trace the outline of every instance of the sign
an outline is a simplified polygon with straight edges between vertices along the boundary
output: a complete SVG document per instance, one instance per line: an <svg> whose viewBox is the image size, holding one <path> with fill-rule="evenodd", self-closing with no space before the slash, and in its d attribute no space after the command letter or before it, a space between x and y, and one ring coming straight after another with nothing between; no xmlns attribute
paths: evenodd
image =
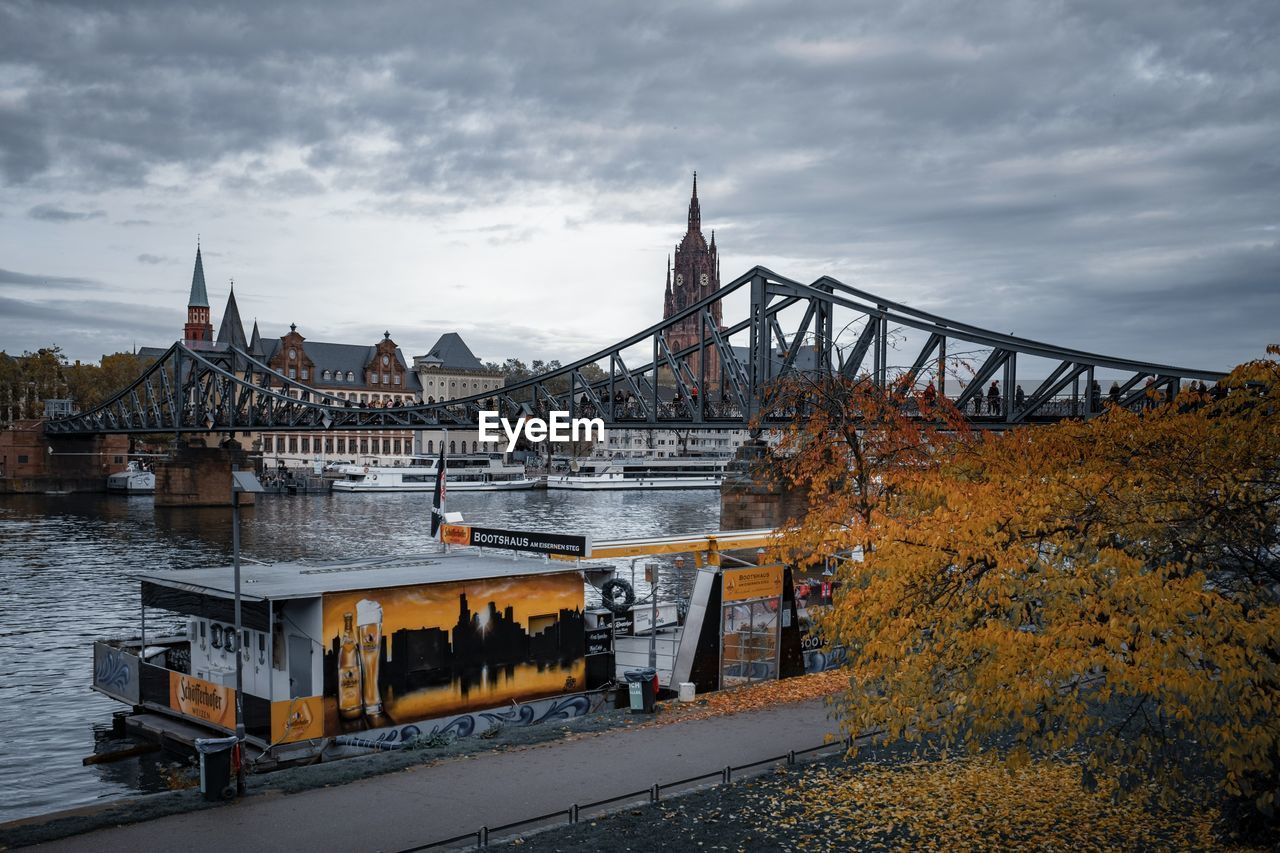
<svg viewBox="0 0 1280 853"><path fill-rule="evenodd" d="M272 702L270 707L272 732L272 743L287 743L324 737L324 717L323 698L319 696L312 696Z"/></svg>
<svg viewBox="0 0 1280 853"><path fill-rule="evenodd" d="M782 565L771 565L723 570L723 601L727 602L761 598L777 597L782 595Z"/></svg>
<svg viewBox="0 0 1280 853"><path fill-rule="evenodd" d="M235 693L233 689L170 670L170 708L190 717L202 720L228 730L235 730Z"/></svg>
<svg viewBox="0 0 1280 853"><path fill-rule="evenodd" d="M590 557L591 548L590 537L526 531L519 531L446 524L442 526L442 541L449 544L496 548L543 554L583 558Z"/></svg>
<svg viewBox="0 0 1280 853"><path fill-rule="evenodd" d="M611 629L606 626L594 629L590 629L585 632L585 654L590 655L608 653L612 651L611 636Z"/></svg>

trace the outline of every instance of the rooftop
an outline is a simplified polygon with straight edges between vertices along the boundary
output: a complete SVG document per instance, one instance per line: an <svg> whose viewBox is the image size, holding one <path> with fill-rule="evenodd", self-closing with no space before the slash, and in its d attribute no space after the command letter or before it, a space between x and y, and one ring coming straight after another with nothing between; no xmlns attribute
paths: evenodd
<svg viewBox="0 0 1280 853"><path fill-rule="evenodd" d="M268 564L241 564L242 599L259 601L316 597L328 593L452 582L540 575L577 571L588 565L545 561L541 558L521 556L469 548L443 553L397 557L366 558L332 562L297 561ZM234 597L233 567L223 567L156 572L139 576L141 581L219 597ZM592 563L591 568L611 568Z"/></svg>

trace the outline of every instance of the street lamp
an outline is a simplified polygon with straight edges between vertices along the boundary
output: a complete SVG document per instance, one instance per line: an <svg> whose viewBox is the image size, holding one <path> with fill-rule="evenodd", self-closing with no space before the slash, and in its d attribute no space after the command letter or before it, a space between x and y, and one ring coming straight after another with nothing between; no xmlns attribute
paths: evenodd
<svg viewBox="0 0 1280 853"><path fill-rule="evenodd" d="M265 490L252 471L241 471L234 464L231 471L233 560L234 578L234 620L236 669L235 724L236 747L238 756L236 785L238 797L245 794L244 747L246 736L243 711L243 660L242 651L243 635L241 607L240 524L240 493L261 493Z"/></svg>

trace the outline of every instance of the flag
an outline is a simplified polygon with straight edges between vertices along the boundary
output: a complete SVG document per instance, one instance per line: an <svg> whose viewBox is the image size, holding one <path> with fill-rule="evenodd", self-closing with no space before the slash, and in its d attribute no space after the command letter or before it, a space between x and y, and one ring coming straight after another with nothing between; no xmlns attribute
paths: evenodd
<svg viewBox="0 0 1280 853"><path fill-rule="evenodd" d="M443 519L446 494L446 466L445 443L442 439L432 506L431 535L433 539L437 537Z"/></svg>

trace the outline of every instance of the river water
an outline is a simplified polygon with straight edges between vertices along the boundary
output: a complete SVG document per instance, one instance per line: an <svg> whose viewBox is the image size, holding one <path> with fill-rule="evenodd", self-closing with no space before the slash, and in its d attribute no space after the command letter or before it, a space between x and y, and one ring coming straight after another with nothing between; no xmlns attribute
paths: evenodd
<svg viewBox="0 0 1280 853"><path fill-rule="evenodd" d="M84 768L81 760L110 738L111 714L126 707L90 690L94 639L137 635L139 625L138 574L152 571L230 565L230 509L155 509L150 497L74 495L0 498L0 822L139 792L162 790L190 774L165 753ZM427 551L431 495L425 492L377 495L259 496L258 505L242 513L242 555L262 561L343 558L382 554L412 554ZM577 492L541 491L450 494L448 510L462 512L466 522L478 525L566 533L590 533L594 540L701 532L719 528L719 494L714 490L657 492Z"/></svg>

